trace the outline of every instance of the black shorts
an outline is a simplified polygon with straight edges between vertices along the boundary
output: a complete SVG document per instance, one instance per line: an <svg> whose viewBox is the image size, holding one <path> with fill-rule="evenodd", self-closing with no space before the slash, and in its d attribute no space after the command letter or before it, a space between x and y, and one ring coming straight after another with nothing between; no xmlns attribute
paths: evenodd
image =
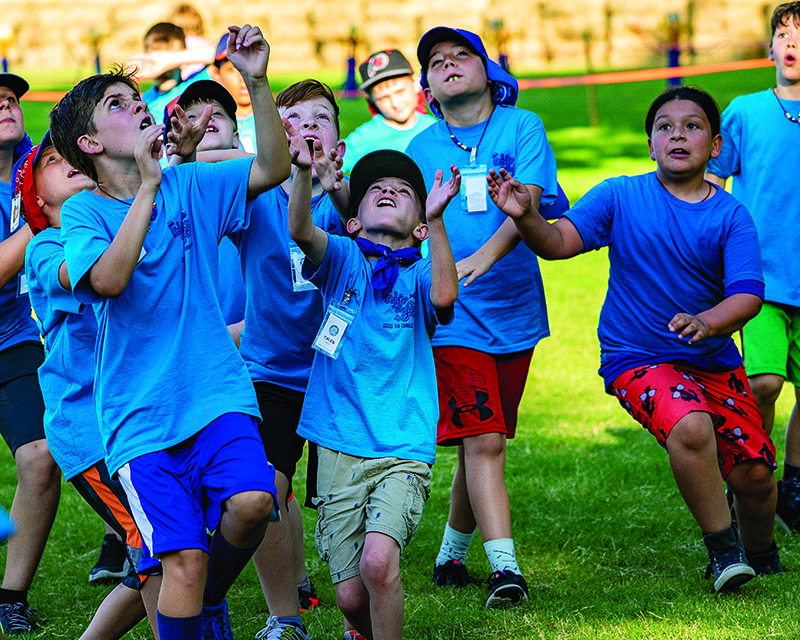
<svg viewBox="0 0 800 640"><path fill-rule="evenodd" d="M44 407L37 371L44 361L44 351L40 342L23 342L0 352L0 433L14 455L21 445L45 438L43 423Z"/></svg>
<svg viewBox="0 0 800 640"><path fill-rule="evenodd" d="M305 439L296 434L305 395L303 392L298 391L263 381L255 381L254 386L262 419L259 430L268 461L289 480L290 485L296 470L297 463L302 457Z"/></svg>

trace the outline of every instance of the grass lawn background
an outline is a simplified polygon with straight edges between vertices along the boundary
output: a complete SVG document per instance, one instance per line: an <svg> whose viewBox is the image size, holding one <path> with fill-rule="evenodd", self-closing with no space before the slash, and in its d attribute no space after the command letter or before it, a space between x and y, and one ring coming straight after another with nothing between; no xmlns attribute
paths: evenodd
<svg viewBox="0 0 800 640"><path fill-rule="evenodd" d="M446 518L455 451L438 449L432 491L419 531L402 558L407 638L662 638L667 639L800 638L800 596L793 579L798 568L797 539L776 532L787 575L751 582L738 594L718 596L703 578L706 556L699 532L675 487L664 450L603 391L598 369L597 319L605 292L608 265L605 252L595 252L562 263L542 263L552 335L537 347L520 413L518 436L508 447L507 473L517 554L530 588L530 603L512 611L486 611L484 586L472 586L460 591L434 588L430 574ZM541 115L559 165L559 180L572 201L605 177L652 171L642 124L647 107L663 86L658 82L597 87L600 127L590 128L584 86L522 92L519 105ZM102 539L103 525L69 485L65 485L59 513L30 597L43 625L34 638L77 638L109 588L90 586L86 580ZM321 593L322 607L303 616L313 639L341 638L341 620L325 565L319 560L311 535L316 514L306 510L306 564ZM251 638L265 623L267 612L252 564L233 588L229 600L236 638ZM774 82L774 72L768 69L693 78L692 82L709 90L724 107L735 95L760 90ZM11 455L4 447L0 453L0 503L10 506L16 478ZM364 100L341 100L343 136L368 116ZM29 130L36 141L44 134L48 104L23 103ZM776 422L776 444L782 461L783 431L793 401L788 388L779 401ZM477 535L467 561L473 575L483 578L490 570ZM144 623L127 636L136 640L152 637ZM273 77L273 89L278 90L299 78ZM67 88L44 77L34 88ZM303 472L299 472L296 486L303 487Z"/></svg>

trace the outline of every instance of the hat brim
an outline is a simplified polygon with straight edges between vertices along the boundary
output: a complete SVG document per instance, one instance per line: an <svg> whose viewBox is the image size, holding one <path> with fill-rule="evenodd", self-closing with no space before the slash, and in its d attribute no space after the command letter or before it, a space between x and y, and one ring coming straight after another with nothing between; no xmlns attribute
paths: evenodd
<svg viewBox="0 0 800 640"><path fill-rule="evenodd" d="M469 40L455 29L447 27L436 27L425 33L420 40L417 49L417 57L424 74L426 72L432 48L437 44L441 42L448 41L460 42L466 45L478 55L483 55L483 53L477 50Z"/></svg>
<svg viewBox="0 0 800 640"><path fill-rule="evenodd" d="M363 91L367 91L374 86L389 79L408 76L413 76L413 69L397 69L381 74L379 74L359 85L359 90Z"/></svg>
<svg viewBox="0 0 800 640"><path fill-rule="evenodd" d="M29 90L30 86L26 80L20 76L10 73L0 73L0 87L7 87L12 90L18 99L22 97Z"/></svg>
<svg viewBox="0 0 800 640"><path fill-rule="evenodd" d="M350 176L351 210L351 216L355 217L358 213L361 202L370 186L376 181L383 178L392 177L402 179L410 185L419 198L422 211L424 213L428 194L424 179L418 166L413 159L404 153L393 150L378 150L364 155L354 166Z"/></svg>
<svg viewBox="0 0 800 640"><path fill-rule="evenodd" d="M236 123L236 117L237 105L234 99L224 86L213 80L199 80L190 84L184 91L178 99L176 104L180 105L184 109L197 100L209 100L213 99L221 104L232 121Z"/></svg>

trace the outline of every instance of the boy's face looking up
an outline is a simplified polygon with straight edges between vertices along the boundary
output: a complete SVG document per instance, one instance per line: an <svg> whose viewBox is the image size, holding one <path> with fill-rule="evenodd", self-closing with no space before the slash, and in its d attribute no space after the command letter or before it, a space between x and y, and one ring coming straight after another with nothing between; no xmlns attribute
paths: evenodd
<svg viewBox="0 0 800 640"><path fill-rule="evenodd" d="M488 79L483 59L463 42L444 41L436 44L431 49L426 76L429 86L424 90L426 98L429 102L435 99L441 104L467 102L477 96L489 93Z"/></svg>
<svg viewBox="0 0 800 640"><path fill-rule="evenodd" d="M210 72L213 78L225 87L232 96L236 102L238 109L242 111L242 115L249 115L251 108L251 101L249 92L241 74L230 61L226 60L215 70Z"/></svg>
<svg viewBox="0 0 800 640"><path fill-rule="evenodd" d="M386 119L402 125L407 124L415 113L417 102L417 85L412 76L400 76L402 77L391 78L375 85L368 91L372 101Z"/></svg>
<svg viewBox="0 0 800 640"><path fill-rule="evenodd" d="M21 141L25 134L23 114L16 94L10 89L6 87L0 87L0 145L4 146L15 145Z"/></svg>
<svg viewBox="0 0 800 640"><path fill-rule="evenodd" d="M184 110L190 122L200 118L206 106L210 104L213 108L212 115L203 138L196 151L221 150L239 148L239 137L236 128L236 123L231 120L222 104L216 100L212 99L204 102L196 102Z"/></svg>
<svg viewBox="0 0 800 640"><path fill-rule="evenodd" d="M147 106L136 91L126 84L119 82L109 86L93 110L92 121L96 132L78 137L78 146L84 153L95 154L106 152L110 157L132 158L141 131L155 123L148 111Z"/></svg>
<svg viewBox="0 0 800 640"><path fill-rule="evenodd" d="M53 146L43 151L33 173L34 186L38 203L51 226L60 226L60 216L54 217L60 209L61 205L70 197L86 189L93 189L95 185L92 180L75 169L64 160Z"/></svg>
<svg viewBox="0 0 800 640"><path fill-rule="evenodd" d="M336 148L341 156L344 152L344 143L339 140L339 135L334 108L326 98L320 97L314 97L287 107L280 107L278 111L282 119L287 120L294 128L307 142L318 140L322 143L323 150L327 153L331 149Z"/></svg>
<svg viewBox="0 0 800 640"><path fill-rule="evenodd" d="M800 55L797 50L800 45L800 15L787 15L782 23L777 25L769 49L769 58L775 62L779 81L783 79L789 84L800 82Z"/></svg>
<svg viewBox="0 0 800 640"><path fill-rule="evenodd" d="M359 205L357 217L349 220L347 226L348 232L364 236L370 239L389 236L402 240L408 240L408 246L416 245L427 237L427 225L420 219L423 205L411 185L403 179L395 177L385 177L377 180L370 185Z"/></svg>

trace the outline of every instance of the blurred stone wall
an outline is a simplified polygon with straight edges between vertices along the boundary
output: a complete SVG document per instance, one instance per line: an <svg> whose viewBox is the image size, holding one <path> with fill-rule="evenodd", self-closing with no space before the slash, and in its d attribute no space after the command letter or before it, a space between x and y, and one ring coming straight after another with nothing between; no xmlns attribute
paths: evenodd
<svg viewBox="0 0 800 640"><path fill-rule="evenodd" d="M498 53L498 39L504 40L513 70L542 72L617 67L664 66L664 46L670 35L669 13L678 18L674 28L684 46L693 45L694 53L682 52L682 63L720 61L765 55L769 15L776 4L749 0L577 0L541 3L534 0L362 0L291 0L280 2L272 0L195 0L194 5L205 19L205 35L215 41L228 25L249 22L261 26L272 46L270 69L276 72L311 72L323 68L344 68L354 28L359 62L375 49L397 47L412 57L420 34L436 25L458 26L480 33L493 57ZM105 66L140 51L143 33L155 22L166 20L175 3L132 0L0 0L0 40L11 33L13 40L7 54L12 69L72 69L93 67L92 38L99 38L101 59Z"/></svg>

